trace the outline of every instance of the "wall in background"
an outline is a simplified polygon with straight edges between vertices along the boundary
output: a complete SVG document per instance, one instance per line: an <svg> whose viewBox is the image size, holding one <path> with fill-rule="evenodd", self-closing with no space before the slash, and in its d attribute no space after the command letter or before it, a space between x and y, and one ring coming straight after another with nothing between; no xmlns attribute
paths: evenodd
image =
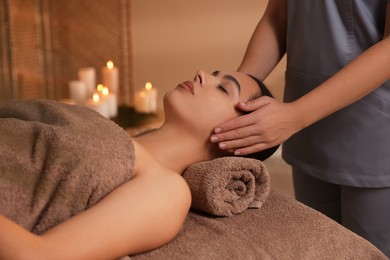
<svg viewBox="0 0 390 260"><path fill-rule="evenodd" d="M135 89L142 88L147 81L151 81L159 91L159 106L162 106L163 93L185 80L192 79L195 73L199 69L211 72L217 69L224 70L236 70L240 63L250 38L256 26L266 7L267 1L251 0L184 0L131 0L132 9L132 21L134 76ZM285 61L283 60L276 70L268 78L266 82L278 99L282 98L284 79L284 73Z"/></svg>
<svg viewBox="0 0 390 260"><path fill-rule="evenodd" d="M132 65L131 33L130 0L59 0L55 1L47 0L0 0L0 104L11 98L44 98L57 99L68 98L68 81L77 79L78 69L82 67L95 67L97 75L97 83L101 83L101 68L106 65L107 60L113 60L120 72L120 92L119 100L121 104L132 105L133 70Z"/></svg>

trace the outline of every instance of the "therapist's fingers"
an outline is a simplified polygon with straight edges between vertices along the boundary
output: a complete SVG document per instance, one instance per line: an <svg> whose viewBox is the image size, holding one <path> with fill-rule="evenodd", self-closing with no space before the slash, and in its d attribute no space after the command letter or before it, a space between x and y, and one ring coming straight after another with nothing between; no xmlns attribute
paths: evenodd
<svg viewBox="0 0 390 260"><path fill-rule="evenodd" d="M257 121L256 116L251 113L250 114L242 115L227 121L219 125L214 129L214 133L219 135L218 136L220 141L222 140L226 140L225 136L224 138L224 133L233 130L233 129L237 129L248 126L253 124ZM239 138L244 136L238 135L234 138Z"/></svg>
<svg viewBox="0 0 390 260"><path fill-rule="evenodd" d="M257 143L261 140L261 137L259 136L255 136L251 135L243 138L227 140L228 141L223 141L218 143L218 147L222 150L235 150L240 148L247 147L251 146Z"/></svg>
<svg viewBox="0 0 390 260"><path fill-rule="evenodd" d="M236 140L224 141L219 143L218 145L221 150L229 150L227 151L232 152L232 150L235 155L245 155L262 151L271 147L278 145L278 143L273 141L273 142L260 141L264 139L260 136L250 136L248 137Z"/></svg>
<svg viewBox="0 0 390 260"><path fill-rule="evenodd" d="M246 125L218 134L214 134L210 137L210 141L214 143L219 143L223 141L232 141L241 142L241 140L245 139L245 145L247 142L249 140L244 138L248 138L252 136L257 136L258 132L256 126L249 124L250 125ZM227 149L232 149L243 146L243 144L239 145L241 146L235 145L237 146L229 146L225 148Z"/></svg>
<svg viewBox="0 0 390 260"><path fill-rule="evenodd" d="M243 111L248 112L250 112L258 109L271 103L274 99L270 97L266 96L263 96L256 99L245 102L239 102L236 107Z"/></svg>
<svg viewBox="0 0 390 260"><path fill-rule="evenodd" d="M258 121L256 113L248 113L250 114L243 115L227 121L219 125L214 129L214 133L217 134L229 131L235 129L254 124ZM257 110L273 102L275 99L265 96L256 99L251 101L245 102L240 102L237 104L237 108L245 112L249 112ZM223 137L221 140L225 140Z"/></svg>

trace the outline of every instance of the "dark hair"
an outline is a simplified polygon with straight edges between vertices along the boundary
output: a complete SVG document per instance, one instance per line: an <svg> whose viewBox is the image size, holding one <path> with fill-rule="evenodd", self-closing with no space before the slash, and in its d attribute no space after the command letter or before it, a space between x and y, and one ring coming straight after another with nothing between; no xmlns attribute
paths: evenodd
<svg viewBox="0 0 390 260"><path fill-rule="evenodd" d="M257 159L263 161L268 158L273 154L274 154L277 149L278 149L279 145L276 145L276 146L251 154L245 155L244 157ZM272 98L273 98L273 96L269 90L264 84L262 81L255 77L251 75L247 74L250 77L257 83L261 91L261 96L268 96Z"/></svg>

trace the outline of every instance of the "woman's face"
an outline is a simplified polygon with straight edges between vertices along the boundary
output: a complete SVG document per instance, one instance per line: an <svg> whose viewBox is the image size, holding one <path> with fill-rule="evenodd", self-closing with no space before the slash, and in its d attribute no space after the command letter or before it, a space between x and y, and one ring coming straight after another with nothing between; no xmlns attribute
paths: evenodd
<svg viewBox="0 0 390 260"><path fill-rule="evenodd" d="M236 117L240 114L235 108L239 101L246 101L260 95L260 90L256 82L248 76L239 72L230 72L216 71L210 74L200 70L196 74L193 80L181 83L174 89L166 93L164 100L164 107L166 123L179 123L189 130L201 133L208 134L213 130L215 126L229 119Z"/></svg>

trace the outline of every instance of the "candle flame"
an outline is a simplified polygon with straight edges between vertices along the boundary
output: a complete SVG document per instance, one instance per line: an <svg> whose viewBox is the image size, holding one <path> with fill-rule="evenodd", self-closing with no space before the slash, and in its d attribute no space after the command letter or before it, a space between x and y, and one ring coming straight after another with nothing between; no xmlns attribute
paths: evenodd
<svg viewBox="0 0 390 260"><path fill-rule="evenodd" d="M109 93L109 89L107 87L103 87L102 92L103 95L107 96Z"/></svg>
<svg viewBox="0 0 390 260"><path fill-rule="evenodd" d="M152 83L151 82L147 82L145 85L146 90L148 90L148 91L152 89Z"/></svg>
<svg viewBox="0 0 390 260"><path fill-rule="evenodd" d="M146 97L146 93L144 92L140 92L140 94L139 94L141 98L145 98Z"/></svg>
<svg viewBox="0 0 390 260"><path fill-rule="evenodd" d="M100 96L99 98L99 94L95 93L93 95L93 102L95 103L99 102Z"/></svg>
<svg viewBox="0 0 390 260"><path fill-rule="evenodd" d="M97 91L102 92L102 91L104 87L102 84L98 84L97 87Z"/></svg>
<svg viewBox="0 0 390 260"><path fill-rule="evenodd" d="M107 68L109 69L113 69L114 65L114 64L110 59L107 63Z"/></svg>

